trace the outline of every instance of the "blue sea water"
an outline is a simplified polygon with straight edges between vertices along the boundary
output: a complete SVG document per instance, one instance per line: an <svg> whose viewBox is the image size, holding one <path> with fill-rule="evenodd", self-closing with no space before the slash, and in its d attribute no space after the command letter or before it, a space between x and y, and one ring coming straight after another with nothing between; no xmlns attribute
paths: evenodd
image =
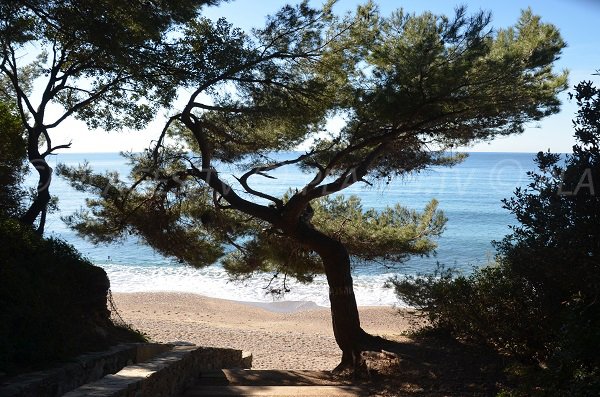
<svg viewBox="0 0 600 397"><path fill-rule="evenodd" d="M412 209L421 209L433 198L437 199L448 220L445 232L438 240L437 255L430 257L415 257L390 269L389 263L362 263L354 266L353 273L357 300L360 305L390 305L399 303L392 290L384 287L385 280L395 275L414 274L433 270L437 262L457 268L468 274L475 266L481 266L493 259L494 251L491 241L500 239L509 232L509 225L516 223L511 214L502 208L501 199L510 197L515 188L527 184L527 171L534 170L533 153L471 153L466 161L454 167L437 167L378 186L354 186L344 191L345 195L354 194L361 196L363 207L380 209L398 203ZM313 301L320 305L328 306L326 280L318 276L314 283L308 285L292 282L291 291L283 297L275 298L264 292L271 274L259 274L243 282L231 281L218 263L199 270L164 257L132 238L118 244L95 246L79 237L64 224L60 217L70 214L84 206L86 195L71 188L67 182L55 176L51 188L51 193L59 197L59 211L49 216L47 222L47 233L67 240L92 261L106 270L110 278L112 290L117 292L162 291L192 292L214 297L247 301L270 301L274 299ZM69 153L51 157L50 162L53 167L58 163L76 165L87 160L96 171L115 170L126 176L128 167L124 158L115 153L77 154ZM291 188L300 188L312 177L301 173L294 165L278 169L273 175L278 179L268 179L256 176L249 181L258 190L280 194ZM229 170L229 180L234 184L234 170ZM32 186L35 180L31 176L29 181Z"/></svg>

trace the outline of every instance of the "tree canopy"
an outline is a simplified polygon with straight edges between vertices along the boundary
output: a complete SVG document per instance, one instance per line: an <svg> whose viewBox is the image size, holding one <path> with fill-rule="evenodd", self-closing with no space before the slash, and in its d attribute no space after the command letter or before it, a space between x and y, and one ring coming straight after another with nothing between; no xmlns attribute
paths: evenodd
<svg viewBox="0 0 600 397"><path fill-rule="evenodd" d="M156 1L129 1L125 3L111 0L101 1L75 0L37 1L11 1L0 3L0 69L3 93L15 107L26 132L28 159L39 175L38 192L30 208L21 215L22 222L32 225L37 221L39 233L43 233L46 212L50 199L49 188L52 172L44 158L57 150L68 148L70 143L53 144L51 131L69 117L76 117L85 121L91 128L118 129L123 127L142 128L153 117L158 108L168 105L175 95L174 73L168 71L170 54L178 50L168 44L167 38L174 28L196 16L201 6L217 4L212 0ZM54 106L64 110L56 113L49 109Z"/></svg>
<svg viewBox="0 0 600 397"><path fill-rule="evenodd" d="M373 347L373 340L360 327L350 272L350 256L371 260L377 258L401 260L412 254L428 255L436 245L431 239L441 233L445 220L433 201L419 214L397 206L383 211L364 210L356 197L331 196L359 182L370 184L440 164L452 165L462 158L448 156L446 150L461 145L522 131L524 123L559 111L558 93L566 87L566 72L556 74L551 67L565 45L556 28L526 10L512 28L494 30L489 27L489 15L483 12L468 16L464 8L458 8L454 17L409 14L400 10L385 18L371 2L357 8L356 12L340 18L332 13L330 2L320 11L303 4L287 6L268 19L266 25L247 34L223 20L213 21L198 16L181 25L172 45L176 49L169 60L169 76L187 95L181 106L172 109L170 118L148 152L129 155L133 171L127 180L115 174L97 175L88 167L59 169L77 187L97 194L87 209L68 219L74 228L96 241L108 241L133 232L159 251L200 267L220 259L234 275L273 270L308 282L314 273L325 273L329 284L335 338L343 352L343 365L357 361L361 350ZM313 178L303 186L292 186L284 196L253 189L252 178L272 178L272 171L295 164ZM295 148L300 142L311 147L295 158L283 159L277 154ZM345 121L340 131L326 131L325 122L335 115Z"/></svg>

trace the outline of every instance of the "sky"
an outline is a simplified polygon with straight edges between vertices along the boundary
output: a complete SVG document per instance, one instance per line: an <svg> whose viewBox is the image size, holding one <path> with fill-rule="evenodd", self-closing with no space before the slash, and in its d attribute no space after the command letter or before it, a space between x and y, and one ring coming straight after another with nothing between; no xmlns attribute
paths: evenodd
<svg viewBox="0 0 600 397"><path fill-rule="evenodd" d="M556 71L569 70L569 89L560 95L562 104L561 112L536 123L528 124L523 134L493 140L461 149L467 151L510 152L535 152L548 150L561 153L570 152L574 142L571 122L577 110L576 104L568 100L567 94L577 82L588 79L600 84L600 76L593 76L600 68L600 39L596 32L600 18L600 0L531 0L527 1L507 0L465 0L461 1L445 0L374 0L384 16L401 7L406 11L418 13L426 11L450 16L457 5L466 5L468 12L488 11L492 13L492 27L503 28L513 25L517 20L522 9L529 7L546 22L556 25L567 45L555 66ZM150 141L156 138L162 126L161 122L154 122L145 131L125 131L117 132L89 131L84 124L75 120L68 120L53 132L53 144L73 142L69 153L98 152L140 151L147 147ZM211 18L223 17L233 24L245 30L263 25L266 16L275 12L283 5L291 1L263 0L234 0L219 6L205 9L204 15ZM365 1L353 0L338 0L333 11L340 14L351 10ZM319 6L321 1L311 0L311 5Z"/></svg>

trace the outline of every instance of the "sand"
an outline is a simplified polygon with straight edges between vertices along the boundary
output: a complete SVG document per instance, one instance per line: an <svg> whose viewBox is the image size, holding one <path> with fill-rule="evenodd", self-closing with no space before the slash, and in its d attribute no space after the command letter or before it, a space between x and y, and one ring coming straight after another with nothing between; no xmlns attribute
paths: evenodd
<svg viewBox="0 0 600 397"><path fill-rule="evenodd" d="M329 308L322 308L308 302L280 302L273 304L253 304L206 297L194 294L165 292L166 293L114 293L113 298L122 319L136 329L144 333L153 341L165 343L183 341L203 346L226 347L252 352L254 369L296 369L329 370L338 365L341 353L334 341ZM369 333L399 339L410 328L409 319L394 307L359 307L362 327Z"/></svg>

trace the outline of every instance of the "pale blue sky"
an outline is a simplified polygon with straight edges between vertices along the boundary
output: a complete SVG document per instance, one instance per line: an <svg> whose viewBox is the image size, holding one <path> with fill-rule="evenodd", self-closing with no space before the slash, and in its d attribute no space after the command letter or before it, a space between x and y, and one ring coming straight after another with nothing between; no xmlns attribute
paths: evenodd
<svg viewBox="0 0 600 397"><path fill-rule="evenodd" d="M597 29L600 22L600 0L532 0L528 1L506 0L473 0L458 2L450 0L375 0L383 14L388 14L393 10L401 7L410 12L432 11L437 14L451 15L456 5L461 4L467 5L468 11L488 10L492 12L492 27L506 27L515 23L520 14L520 10L528 6L546 22L552 23L557 26L568 45L556 66L558 71L567 68L570 72L569 87L584 79L600 82L600 77L591 75L600 69L600 40L597 33ZM474 151L529 152L549 149L555 152L570 152L573 144L571 120L577 110L575 104L568 101L566 93L562 93L561 97L563 104L561 113L550 117L537 124L530 125L522 135L514 136L495 140L490 143L482 143L467 149ZM108 134L97 131L86 133L85 126L71 120L55 132L55 142L72 139L73 145L71 152L83 152L133 150L138 151L147 146L150 139L155 138L159 126L157 122L149 130L144 132L120 133L115 132ZM235 0L220 6L206 9L204 15L213 18L224 17L237 26L243 29L262 26L266 15L274 12L288 2L273 0ZM335 13L342 13L364 2L356 0L339 0L334 9ZM322 2L312 0L311 4L317 6Z"/></svg>

